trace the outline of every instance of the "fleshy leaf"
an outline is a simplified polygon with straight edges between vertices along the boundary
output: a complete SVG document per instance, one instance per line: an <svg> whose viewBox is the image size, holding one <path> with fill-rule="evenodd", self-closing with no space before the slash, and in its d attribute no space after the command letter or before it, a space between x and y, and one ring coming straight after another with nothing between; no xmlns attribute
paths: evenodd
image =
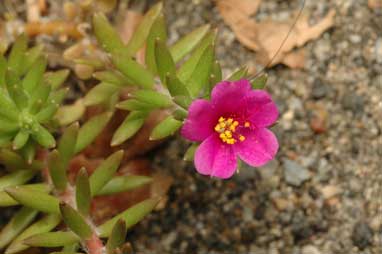
<svg viewBox="0 0 382 254"><path fill-rule="evenodd" d="M106 101L112 97L112 95L120 90L121 88L110 83L102 82L92 88L86 95L84 99L84 105L87 106L97 105Z"/></svg>
<svg viewBox="0 0 382 254"><path fill-rule="evenodd" d="M122 87L129 86L133 85L132 84L132 81L128 79L123 75L116 71L108 70L104 71L101 71L93 73L93 77L96 79L101 81L105 83L108 83Z"/></svg>
<svg viewBox="0 0 382 254"><path fill-rule="evenodd" d="M245 65L244 67L240 68L231 74L231 76L227 78L227 80L232 81L237 81L246 77L248 73L248 69Z"/></svg>
<svg viewBox="0 0 382 254"><path fill-rule="evenodd" d="M47 65L47 59L43 57L39 57L29 70L23 80L22 83L23 88L29 93L31 93L38 86L41 81L43 77L43 75Z"/></svg>
<svg viewBox="0 0 382 254"><path fill-rule="evenodd" d="M29 246L42 247L59 247L68 245L76 243L80 241L79 237L72 232L58 231L56 232L50 232L38 234L28 238L24 240L24 243Z"/></svg>
<svg viewBox="0 0 382 254"><path fill-rule="evenodd" d="M145 43L148 36L151 28L154 22L160 14L164 5L160 2L155 5L146 13L141 22L134 33L133 34L127 45L127 52L128 56L131 56L137 52L144 44Z"/></svg>
<svg viewBox="0 0 382 254"><path fill-rule="evenodd" d="M76 202L78 211L83 215L86 216L88 215L90 209L91 199L90 185L88 176L87 172L85 168L82 168L77 175L76 182Z"/></svg>
<svg viewBox="0 0 382 254"><path fill-rule="evenodd" d="M91 237L92 233L91 227L87 224L84 218L74 209L70 206L64 203L63 203L61 204L60 205L60 209L62 217L66 225L77 235L82 239L85 240L89 239Z"/></svg>
<svg viewBox="0 0 382 254"><path fill-rule="evenodd" d="M267 82L268 76L265 72L264 74L263 74L256 78L252 80L251 79L251 84L253 89L264 89L264 86L265 88Z"/></svg>
<svg viewBox="0 0 382 254"><path fill-rule="evenodd" d="M6 191L0 191L0 207L5 207L18 205L19 203L5 192ZM48 185L44 184L32 184L28 185L25 185L19 186L27 190L29 190L47 193L50 191L50 187Z"/></svg>
<svg viewBox="0 0 382 254"><path fill-rule="evenodd" d="M125 141L131 137L136 133L137 133L144 123L147 114L143 112L135 112L133 111L128 115L124 121L118 128L115 132L112 139L111 144L111 146L114 146L122 144Z"/></svg>
<svg viewBox="0 0 382 254"><path fill-rule="evenodd" d="M0 233L0 249L4 248L7 245L27 227L33 220L36 216L38 212L35 210L30 208L24 207L23 207L15 214L5 227L3 227Z"/></svg>
<svg viewBox="0 0 382 254"><path fill-rule="evenodd" d="M118 220L115 224L113 228L110 236L107 242L106 247L108 254L113 254L115 249L121 246L125 241L127 229L126 228L126 222L121 219L122 220Z"/></svg>
<svg viewBox="0 0 382 254"><path fill-rule="evenodd" d="M182 96L189 97L190 95L188 90L184 83L179 80L176 76L177 75L171 75L170 73L166 75L166 81L167 87L169 91L172 96Z"/></svg>
<svg viewBox="0 0 382 254"><path fill-rule="evenodd" d="M173 104L169 97L161 93L151 90L138 90L132 93L133 97L142 102L153 105L157 108L164 108L169 107Z"/></svg>
<svg viewBox="0 0 382 254"><path fill-rule="evenodd" d="M46 148L51 148L55 147L56 143L54 138L47 129L38 123L36 122L35 121L32 125L31 132L33 138L42 146Z"/></svg>
<svg viewBox="0 0 382 254"><path fill-rule="evenodd" d="M0 160L3 165L5 165L8 170L32 169L42 169L44 165L43 164L42 162L38 161L34 161L31 163L27 163L19 154L7 149L3 149L1 150L0 151Z"/></svg>
<svg viewBox="0 0 382 254"><path fill-rule="evenodd" d="M0 106L1 110L0 112L0 116L4 116L9 119L16 121L18 121L19 111L17 107L9 97L2 91L0 93Z"/></svg>
<svg viewBox="0 0 382 254"><path fill-rule="evenodd" d="M158 124L152 131L150 136L150 140L155 140L162 139L169 136L174 134L182 125L182 122L174 119L173 116L168 116L168 117Z"/></svg>
<svg viewBox="0 0 382 254"><path fill-rule="evenodd" d="M8 187L4 190L13 198L20 203L28 207L33 208L40 211L48 213L59 213L59 200L55 197L45 193L17 186L15 187Z"/></svg>
<svg viewBox="0 0 382 254"><path fill-rule="evenodd" d="M139 101L135 99L127 99L129 100L122 101L117 104L116 107L119 109L131 111L149 111L155 108L154 105L146 103L142 101Z"/></svg>
<svg viewBox="0 0 382 254"><path fill-rule="evenodd" d="M37 171L28 169L30 170L20 170L16 171L4 176L0 177L0 190L3 190L5 187L18 185L23 184L31 179L36 175Z"/></svg>
<svg viewBox="0 0 382 254"><path fill-rule="evenodd" d="M66 169L67 163L65 163L61 157L60 153L56 150L53 150L49 155L48 162L48 166L51 178L54 185L58 190L62 191L66 189L67 184L67 180Z"/></svg>
<svg viewBox="0 0 382 254"><path fill-rule="evenodd" d="M117 221L121 220L120 219L124 220L126 224L126 228L128 229L143 219L144 215L145 216L153 210L158 203L160 199L160 198L156 197L154 198L147 199L129 208L123 212L109 220L100 226L98 228L101 237L107 237L110 235L113 228Z"/></svg>
<svg viewBox="0 0 382 254"><path fill-rule="evenodd" d="M199 145L200 144L194 144L190 146L187 150L184 156L184 160L187 161L193 161L194 159L195 152Z"/></svg>
<svg viewBox="0 0 382 254"><path fill-rule="evenodd" d="M174 60L172 58L171 54L166 45L166 44L159 39L155 39L155 51L154 49L155 56L155 61L157 68L158 73L161 80L163 84L166 84L166 75L175 75L176 71L176 68Z"/></svg>
<svg viewBox="0 0 382 254"><path fill-rule="evenodd" d="M210 78L210 86L209 93L211 92L214 86L218 83L222 81L222 72L220 64L218 61L214 61L214 64L213 62Z"/></svg>
<svg viewBox="0 0 382 254"><path fill-rule="evenodd" d="M203 38L209 30L210 29L210 25L204 25L202 26L197 28L179 40L173 45L170 47L170 51L173 58L175 62L179 61L185 56L193 50Z"/></svg>
<svg viewBox="0 0 382 254"><path fill-rule="evenodd" d="M68 69L65 69L61 70L53 72L46 72L44 75L44 81L48 83L52 88L53 90L57 89L64 83L68 76L70 72Z"/></svg>
<svg viewBox="0 0 382 254"><path fill-rule="evenodd" d="M28 102L28 97L21 85L21 81L19 79L15 70L8 68L6 72L6 84L9 96L13 101L19 110L23 109L27 106Z"/></svg>
<svg viewBox="0 0 382 254"><path fill-rule="evenodd" d="M61 126L65 126L81 119L85 112L86 107L85 106L83 102L83 99L78 99L76 102L70 105L66 105L59 107L55 116L55 117Z"/></svg>
<svg viewBox="0 0 382 254"><path fill-rule="evenodd" d="M88 120L80 129L78 133L77 143L76 144L75 153L77 153L81 151L86 147L93 142L96 137L100 134L109 121L112 115L112 112L106 112L99 115L97 115Z"/></svg>
<svg viewBox="0 0 382 254"><path fill-rule="evenodd" d="M167 40L167 34L164 16L160 15L155 21L151 29L146 42L145 61L147 67L152 73L156 74L157 72L157 68L155 58L155 41L159 39L160 40L164 42L168 41Z"/></svg>
<svg viewBox="0 0 382 254"><path fill-rule="evenodd" d="M27 142L29 138L29 132L22 130L20 130L16 135L13 141L12 149L17 150L23 147ZM1 126L0 128L1 130Z"/></svg>
<svg viewBox="0 0 382 254"><path fill-rule="evenodd" d="M47 215L46 215L36 222L23 231L20 235L18 235L5 251L5 254L10 254L17 253L28 248L29 248L29 246L24 244L23 240L34 235L48 232L55 228L60 222L62 217L56 214L49 214Z"/></svg>
<svg viewBox="0 0 382 254"><path fill-rule="evenodd" d="M8 68L13 70L17 76L21 74L23 64L22 63L24 56L25 58L25 53L27 49L27 37L23 34L22 33L16 40L11 50L10 54L8 58Z"/></svg>
<svg viewBox="0 0 382 254"><path fill-rule="evenodd" d="M58 144L58 154L59 152L61 162L64 166L66 168L69 163L69 162L74 155L75 153L75 148L77 140L77 138L79 130L79 123L75 123L70 126L66 128Z"/></svg>
<svg viewBox="0 0 382 254"><path fill-rule="evenodd" d="M25 74L33 65L36 61L42 54L44 48L43 45L37 45L37 46L30 48L25 54L25 58L23 59L23 63L21 69L21 74Z"/></svg>
<svg viewBox="0 0 382 254"><path fill-rule="evenodd" d="M92 196L96 195L105 185L113 176L117 170L123 157L123 150L122 150L115 152L99 165L89 179L90 187Z"/></svg>
<svg viewBox="0 0 382 254"><path fill-rule="evenodd" d="M98 195L108 195L126 191L132 190L140 187L152 182L152 178L147 176L130 175L128 176L117 176L111 179L97 194Z"/></svg>

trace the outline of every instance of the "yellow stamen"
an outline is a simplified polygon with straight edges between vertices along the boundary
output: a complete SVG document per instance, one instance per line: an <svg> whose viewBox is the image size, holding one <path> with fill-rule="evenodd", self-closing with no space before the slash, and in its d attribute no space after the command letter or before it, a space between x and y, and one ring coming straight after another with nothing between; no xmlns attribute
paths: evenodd
<svg viewBox="0 0 382 254"><path fill-rule="evenodd" d="M249 122L245 122L244 127L250 127L250 123Z"/></svg>
<svg viewBox="0 0 382 254"><path fill-rule="evenodd" d="M220 123L225 121L225 118L224 117L220 117L218 121L220 122Z"/></svg>
<svg viewBox="0 0 382 254"><path fill-rule="evenodd" d="M245 140L245 137L242 135L235 135L236 130L239 125L241 126L238 121L234 120L234 118L229 118L219 117L218 122L214 128L215 131L219 133L219 137L222 141L223 142L230 145L234 144L238 141L242 141L241 142ZM245 127L249 127L250 123L245 121L244 126Z"/></svg>
<svg viewBox="0 0 382 254"><path fill-rule="evenodd" d="M232 124L233 123L233 119L231 118L230 117L227 121L228 124Z"/></svg>
<svg viewBox="0 0 382 254"><path fill-rule="evenodd" d="M245 136L241 135L240 134L239 139L242 143L245 139Z"/></svg>
<svg viewBox="0 0 382 254"><path fill-rule="evenodd" d="M233 123L233 127L234 125L235 127L239 125L238 121L234 121Z"/></svg>
<svg viewBox="0 0 382 254"><path fill-rule="evenodd" d="M228 130L227 130L223 133L225 133L226 137L231 138L232 136L232 132Z"/></svg>

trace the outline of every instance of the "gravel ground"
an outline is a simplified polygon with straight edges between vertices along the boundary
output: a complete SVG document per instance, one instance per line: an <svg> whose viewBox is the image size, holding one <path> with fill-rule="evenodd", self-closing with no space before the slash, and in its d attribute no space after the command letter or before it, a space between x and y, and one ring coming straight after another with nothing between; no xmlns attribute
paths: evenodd
<svg viewBox="0 0 382 254"><path fill-rule="evenodd" d="M307 61L304 70L292 70L282 66L278 66L268 71L269 77L268 89L277 101L281 113L279 123L274 129L279 138L280 150L276 159L263 168L256 169L244 167L231 180L225 181L207 178L196 174L192 164L180 160L188 144L178 139L171 141L153 153L155 169L170 173L175 180L170 192L166 208L151 215L130 232L130 239L138 253L213 253L300 254L372 254L382 253L382 133L382 11L368 9L366 0L308 1L305 10L311 12L312 22L319 20L331 7L337 10L335 27L326 33L319 39L306 45ZM167 17L173 40L201 24L208 22L219 28L218 53L226 73L243 64L254 65L256 56L238 43L230 29L225 26L212 1L186 1L166 0ZM262 4L257 18L270 17L280 19L290 16L299 6L299 0L282 1L270 0Z"/></svg>

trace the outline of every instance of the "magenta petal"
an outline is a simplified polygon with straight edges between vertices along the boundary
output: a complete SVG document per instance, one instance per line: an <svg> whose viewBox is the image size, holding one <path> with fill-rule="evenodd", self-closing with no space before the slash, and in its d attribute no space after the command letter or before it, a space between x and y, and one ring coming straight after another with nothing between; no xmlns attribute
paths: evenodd
<svg viewBox="0 0 382 254"><path fill-rule="evenodd" d="M191 105L188 112L188 116L181 130L181 135L187 139L194 141L202 141L208 137L213 133L213 129L217 119L211 105L207 100L201 99L196 99Z"/></svg>
<svg viewBox="0 0 382 254"><path fill-rule="evenodd" d="M248 113L249 120L255 127L260 128L267 127L273 124L277 119L279 114L277 106L269 94L265 91L251 91L250 95L249 95L247 100L245 100L250 106L246 107L251 109Z"/></svg>
<svg viewBox="0 0 382 254"><path fill-rule="evenodd" d="M251 86L248 80L243 79L236 82L223 81L216 85L213 89L211 95L211 104L215 106L222 113L230 112L234 112L240 108L240 102L243 98L247 96L251 89Z"/></svg>
<svg viewBox="0 0 382 254"><path fill-rule="evenodd" d="M268 129L263 128L261 129L249 130L241 134L245 136L245 141L236 143L234 146L235 151L242 160L251 166L258 167L263 165L274 158L278 150L279 145L276 136Z"/></svg>
<svg viewBox="0 0 382 254"><path fill-rule="evenodd" d="M237 166L237 161L232 146L223 144L217 135L212 135L204 141L198 148L196 151L194 160L196 169L200 174L204 175L208 175L224 179L229 178L233 175L236 170Z"/></svg>

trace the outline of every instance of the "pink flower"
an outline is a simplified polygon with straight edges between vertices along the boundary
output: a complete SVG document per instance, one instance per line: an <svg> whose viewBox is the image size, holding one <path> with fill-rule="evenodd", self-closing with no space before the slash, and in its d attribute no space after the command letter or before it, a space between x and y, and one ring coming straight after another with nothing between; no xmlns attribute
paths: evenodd
<svg viewBox="0 0 382 254"><path fill-rule="evenodd" d="M252 90L249 81L244 79L236 82L224 81L216 85L212 91L210 101L203 99L198 99L193 102L190 107L188 116L181 130L181 134L187 139L198 142L202 142L196 151L194 160L196 169L200 174L213 176L224 179L229 178L233 175L237 167L237 157L251 166L258 167L263 165L274 158L278 149L278 143L274 134L267 128L277 120L278 116L278 110L276 105L269 94L262 90Z"/></svg>

